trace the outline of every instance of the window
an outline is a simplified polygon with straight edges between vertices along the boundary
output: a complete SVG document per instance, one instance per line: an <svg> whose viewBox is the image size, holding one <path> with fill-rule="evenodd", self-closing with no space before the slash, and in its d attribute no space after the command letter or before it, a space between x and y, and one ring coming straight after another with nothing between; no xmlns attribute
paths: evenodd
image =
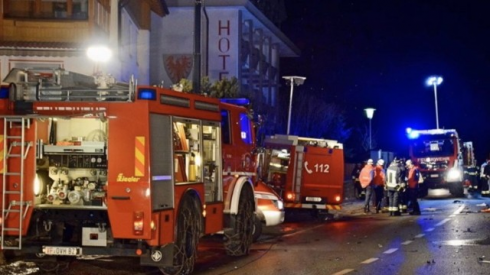
<svg viewBox="0 0 490 275"><path fill-rule="evenodd" d="M242 141L246 143L247 144L251 144L253 143L251 129L251 124L250 119L246 113L240 113L240 134Z"/></svg>
<svg viewBox="0 0 490 275"><path fill-rule="evenodd" d="M224 110L222 110L221 113L221 120L222 136L222 140L223 144L230 144L231 142L230 120L230 115L228 111Z"/></svg>
<svg viewBox="0 0 490 275"><path fill-rule="evenodd" d="M88 0L4 0L3 2L4 18L14 18L18 19L22 18L29 19L51 19L88 20Z"/></svg>

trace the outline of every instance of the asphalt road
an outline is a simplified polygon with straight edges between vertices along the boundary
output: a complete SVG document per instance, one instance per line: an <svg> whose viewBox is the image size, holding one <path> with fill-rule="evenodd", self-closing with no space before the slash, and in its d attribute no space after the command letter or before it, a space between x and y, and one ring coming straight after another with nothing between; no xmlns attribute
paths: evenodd
<svg viewBox="0 0 490 275"><path fill-rule="evenodd" d="M313 218L309 213L301 212L287 215L287 222L279 226L265 228L261 237L253 246L249 256L235 258L226 255L219 236L208 237L201 240L198 262L195 267L194 274L206 275L243 274L257 275L282 274L403 274L490 274L490 213L480 212L490 206L490 199L470 196L466 198L454 198L443 192L442 194L434 194L429 198L420 200L422 216L403 215L399 217L391 217L386 213L367 215L363 213L363 202L354 200L345 202L342 210L334 212L326 219ZM66 265L45 265L43 270L27 273L27 266L12 273L1 270L0 274L16 274L113 275L142 275L159 274L158 269L139 266L137 259L105 258L88 260L75 260Z"/></svg>
<svg viewBox="0 0 490 275"><path fill-rule="evenodd" d="M314 220L305 216L303 221L288 222L278 227L269 229L252 251L248 257L233 259L215 257L212 262L221 264L198 263L195 274L308 274L489 274L490 266L490 251L488 250L490 242L490 213L481 212L490 202L489 198L472 197L456 199L443 192L440 194L431 194L431 197L420 201L422 212L421 216L404 215L400 217L391 217L385 213L365 215L362 211L362 202L352 202L345 205L343 210L338 213L333 220L323 221Z"/></svg>

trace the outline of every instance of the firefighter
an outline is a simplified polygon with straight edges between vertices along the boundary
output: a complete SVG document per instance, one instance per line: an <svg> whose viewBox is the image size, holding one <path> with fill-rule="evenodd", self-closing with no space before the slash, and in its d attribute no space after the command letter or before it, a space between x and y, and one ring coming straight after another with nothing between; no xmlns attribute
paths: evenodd
<svg viewBox="0 0 490 275"><path fill-rule="evenodd" d="M487 178L485 174L485 170L488 163L489 163L490 159L488 156L487 158L482 164L480 168L480 188L481 196L486 196L486 194L488 191L488 183Z"/></svg>
<svg viewBox="0 0 490 275"><path fill-rule="evenodd" d="M490 177L490 157L487 157L486 164L483 168L483 178L481 190L481 196L484 197L489 197L490 195L489 185Z"/></svg>
<svg viewBox="0 0 490 275"><path fill-rule="evenodd" d="M382 203L384 195L384 188L386 180L384 165L384 161L383 159L379 159L376 165L373 170L373 179L375 198L376 213L379 213L381 211Z"/></svg>
<svg viewBox="0 0 490 275"><path fill-rule="evenodd" d="M391 216L400 216L401 212L399 208L399 198L400 190L404 187L403 176L403 170L402 172L400 161L395 158L388 167L386 171L386 183L385 188L388 194L389 205L388 210Z"/></svg>
<svg viewBox="0 0 490 275"><path fill-rule="evenodd" d="M464 181L468 181L468 191L477 191L478 189L478 178L479 170L478 172L479 167L475 164L470 166L464 171L466 180Z"/></svg>
<svg viewBox="0 0 490 275"><path fill-rule="evenodd" d="M369 159L366 164L361 171L359 177L361 187L365 189L365 199L364 212L366 213L370 213L370 206L372 202L373 186L373 181L372 183L373 175L373 160Z"/></svg>
<svg viewBox="0 0 490 275"><path fill-rule="evenodd" d="M362 187L359 180L360 173L363 167L364 166L360 163L357 163L354 167L353 171L352 171L351 175L356 196L357 199L361 199L363 198L365 194L365 191Z"/></svg>
<svg viewBox="0 0 490 275"><path fill-rule="evenodd" d="M401 187L399 191L399 208L402 214L403 213L407 213L408 211L408 202L407 181L407 174L408 172L405 165L407 159L403 158L401 159L400 160L400 167L402 171L402 180L404 184Z"/></svg>
<svg viewBox="0 0 490 275"><path fill-rule="evenodd" d="M410 160L406 160L406 167L408 172L407 175L407 184L408 202L408 206L411 210L410 215L420 215L420 207L418 203L418 190L419 180L421 176L418 167L414 165L414 163Z"/></svg>

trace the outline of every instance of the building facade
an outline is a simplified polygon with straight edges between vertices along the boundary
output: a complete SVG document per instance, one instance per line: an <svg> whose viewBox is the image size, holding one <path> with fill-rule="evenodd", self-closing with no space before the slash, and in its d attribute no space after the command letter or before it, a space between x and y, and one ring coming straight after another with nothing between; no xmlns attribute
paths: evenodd
<svg viewBox="0 0 490 275"><path fill-rule="evenodd" d="M0 76L2 81L11 68L18 67L24 68L33 67L56 68L61 67L67 70L89 75L102 72L112 74L117 80L126 82L133 76L138 80L138 84L157 84L169 87L183 78L190 79L198 72L200 77L208 76L211 82L226 78L237 78L241 95L250 99L255 113L267 118L269 132L277 132L278 118L287 111L277 109L277 99L281 82L280 71L280 57L298 57L299 51L277 26L277 9L283 4L283 0L265 1L233 0L69 0L0 0L1 15L0 20ZM107 63L89 60L86 54L87 48L93 45L106 45L112 50L112 56ZM196 52L195 41L198 37L200 46ZM200 61L198 66L194 66L197 55ZM201 6L198 13L195 4L199 2Z"/></svg>

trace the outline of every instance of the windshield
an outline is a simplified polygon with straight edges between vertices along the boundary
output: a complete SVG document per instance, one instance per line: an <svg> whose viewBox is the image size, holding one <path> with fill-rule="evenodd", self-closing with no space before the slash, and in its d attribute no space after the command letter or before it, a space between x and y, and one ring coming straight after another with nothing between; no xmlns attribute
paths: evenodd
<svg viewBox="0 0 490 275"><path fill-rule="evenodd" d="M440 157L453 156L455 153L455 144L453 139L445 138L440 138L431 136L426 138L421 138L413 141L412 146L412 152L414 156L419 158L428 157Z"/></svg>

